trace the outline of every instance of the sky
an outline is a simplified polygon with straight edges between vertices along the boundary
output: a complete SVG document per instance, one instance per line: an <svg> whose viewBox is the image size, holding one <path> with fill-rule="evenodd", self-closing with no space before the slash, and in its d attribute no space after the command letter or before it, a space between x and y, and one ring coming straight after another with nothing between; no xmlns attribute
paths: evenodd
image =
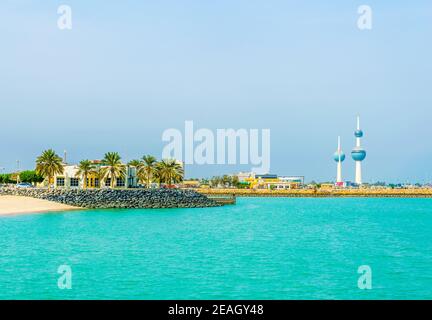
<svg viewBox="0 0 432 320"><path fill-rule="evenodd" d="M45 149L52 148L61 155L67 149L68 161L76 163L83 159L100 159L107 151L118 151L125 162L150 153L160 158L166 142L162 142L162 133L171 127L184 131L185 121L193 121L195 128L271 129L271 172L281 175L304 175L307 181L333 181L336 174L336 164L332 158L337 146L337 135L341 136L343 150L348 156L343 165L343 179L354 181L354 162L349 155L355 144L353 133L359 114L364 135L362 143L367 152L363 167L363 182L432 182L432 86L432 4L431 0L397 1L321 1L237 0L87 1L81 0L45 1L3 0L0 5L0 116L1 122L0 173L16 170L18 159L21 170L34 168L35 158ZM250 165L187 165L186 177L206 177L249 170ZM359 5L369 5L372 10L372 30L360 30L357 26ZM69 5L72 11L72 30L60 30L57 25L59 5Z"/></svg>

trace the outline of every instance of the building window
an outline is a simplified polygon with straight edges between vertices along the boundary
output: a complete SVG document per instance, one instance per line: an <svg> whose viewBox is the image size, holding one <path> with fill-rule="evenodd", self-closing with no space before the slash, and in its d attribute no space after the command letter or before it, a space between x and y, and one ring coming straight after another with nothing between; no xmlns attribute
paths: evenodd
<svg viewBox="0 0 432 320"><path fill-rule="evenodd" d="M70 178L70 186L73 187L78 187L79 185L79 179L77 178Z"/></svg>
<svg viewBox="0 0 432 320"><path fill-rule="evenodd" d="M56 181L56 185L60 187L64 187L65 185L65 178L61 177L57 177Z"/></svg>
<svg viewBox="0 0 432 320"><path fill-rule="evenodd" d="M85 186L89 187L93 187L95 186L94 182L94 178L87 178L87 185Z"/></svg>
<svg viewBox="0 0 432 320"><path fill-rule="evenodd" d="M125 185L125 180L121 178L117 178L116 181L116 186L119 187L124 187Z"/></svg>
<svg viewBox="0 0 432 320"><path fill-rule="evenodd" d="M105 182L105 186L109 187L111 184L111 178L106 178Z"/></svg>
<svg viewBox="0 0 432 320"><path fill-rule="evenodd" d="M94 185L95 187L99 187L99 178L95 178L94 181Z"/></svg>

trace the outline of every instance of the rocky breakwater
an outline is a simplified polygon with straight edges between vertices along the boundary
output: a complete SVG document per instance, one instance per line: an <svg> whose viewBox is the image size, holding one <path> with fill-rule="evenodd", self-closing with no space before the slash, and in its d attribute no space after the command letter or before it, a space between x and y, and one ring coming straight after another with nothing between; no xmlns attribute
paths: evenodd
<svg viewBox="0 0 432 320"><path fill-rule="evenodd" d="M221 206L215 201L210 199L206 196L191 190L165 189L88 189L84 190L80 189L51 189L53 190L34 188L23 189L15 188L0 188L0 195L8 195L32 197L84 208L187 208L210 207Z"/></svg>

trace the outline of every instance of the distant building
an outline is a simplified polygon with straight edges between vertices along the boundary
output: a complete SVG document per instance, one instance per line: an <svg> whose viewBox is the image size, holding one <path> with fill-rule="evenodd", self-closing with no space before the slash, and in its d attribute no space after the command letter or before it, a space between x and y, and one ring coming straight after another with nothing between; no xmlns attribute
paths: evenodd
<svg viewBox="0 0 432 320"><path fill-rule="evenodd" d="M336 186L341 186L343 185L342 174L342 163L345 159L345 155L341 148L341 144L340 135L338 138L338 145L337 150L334 154L333 157L334 159L337 163L337 169L336 182Z"/></svg>
<svg viewBox="0 0 432 320"><path fill-rule="evenodd" d="M201 182L198 180L184 180L180 185L180 187L185 188L199 188L201 186Z"/></svg>
<svg viewBox="0 0 432 320"><path fill-rule="evenodd" d="M357 117L357 130L353 133L356 138L356 145L353 149L351 153L352 158L355 162L355 183L359 185L363 184L362 183L362 177L361 162L365 159L366 155L366 153L365 149L361 147L361 139L363 136L363 132L360 128L360 119L361 118Z"/></svg>
<svg viewBox="0 0 432 320"><path fill-rule="evenodd" d="M284 182L299 183L297 184L304 185L304 176L283 176L278 178Z"/></svg>
<svg viewBox="0 0 432 320"><path fill-rule="evenodd" d="M78 164L67 164L64 160L63 167L64 169L62 174L55 175L52 182L56 188L84 188L84 178L81 176L77 176L79 169ZM125 171L124 177L116 177L116 181L114 181L114 188L132 188L140 186L137 174L137 169L133 166L123 164ZM109 174L101 181L96 172L90 172L87 177L86 188L100 188L111 187L111 178ZM91 160L96 170L104 168L102 160ZM184 162L176 160L176 161L184 170ZM67 158L65 154L64 159Z"/></svg>
<svg viewBox="0 0 432 320"><path fill-rule="evenodd" d="M255 178L255 174L252 172L239 172L237 175L237 177L240 183L241 182L245 182L248 180L246 179Z"/></svg>
<svg viewBox="0 0 432 320"><path fill-rule="evenodd" d="M62 174L55 175L53 183L56 188L80 188L84 187L84 178L81 176L77 176L79 169L78 165L64 164L64 170ZM114 183L114 187L119 188L125 188L136 187L138 184L138 179L136 173L136 168L132 166L125 165L125 175L122 177L117 177ZM102 182L95 172L90 172L87 177L86 188L96 188L111 187L111 177L106 177ZM102 162L99 160L93 160L92 162L96 168L103 168Z"/></svg>
<svg viewBox="0 0 432 320"><path fill-rule="evenodd" d="M338 137L338 146L336 151L333 155L333 159L337 162L337 170L335 187L346 187L344 186L352 187L357 187L362 185L362 173L361 162L365 159L366 155L366 151L361 145L361 139L363 136L363 132L360 128L360 119L361 118L357 117L357 127L354 133L356 140L356 144L351 152L351 156L355 163L355 185L352 185L348 182L344 184L342 178L342 163L345 159L345 155L341 148L340 137Z"/></svg>
<svg viewBox="0 0 432 320"><path fill-rule="evenodd" d="M351 181L346 181L345 184L346 187L353 188L357 188L360 186L356 183Z"/></svg>
<svg viewBox="0 0 432 320"><path fill-rule="evenodd" d="M300 187L304 185L304 176L282 176L280 177L276 174L264 174L244 173L240 172L237 176L240 183L249 183L249 188L254 189L295 189Z"/></svg>
<svg viewBox="0 0 432 320"><path fill-rule="evenodd" d="M334 185L331 183L323 183L320 185L320 189L325 190L330 190L334 188Z"/></svg>

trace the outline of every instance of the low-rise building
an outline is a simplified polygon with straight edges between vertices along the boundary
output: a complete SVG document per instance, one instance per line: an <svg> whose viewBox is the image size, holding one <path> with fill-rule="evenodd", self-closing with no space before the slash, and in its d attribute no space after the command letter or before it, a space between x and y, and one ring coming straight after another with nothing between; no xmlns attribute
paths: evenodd
<svg viewBox="0 0 432 320"><path fill-rule="evenodd" d="M84 188L84 177L78 175L79 169L78 165L64 164L64 169L62 174L55 174L53 183L56 188ZM121 188L126 188L137 187L138 183L138 180L136 172L136 167L125 165L125 173L123 177L116 177L116 181L114 183L114 187ZM86 188L96 188L111 187L111 177L108 175L101 180L96 171L94 172L90 172L87 176ZM100 169L104 168L100 160L93 160L92 162L96 169Z"/></svg>
<svg viewBox="0 0 432 320"><path fill-rule="evenodd" d="M180 185L181 188L199 188L201 184L199 180L184 180Z"/></svg>
<svg viewBox="0 0 432 320"><path fill-rule="evenodd" d="M255 173L251 172L239 172L237 175L238 181L241 183L247 182L249 178L255 178Z"/></svg>
<svg viewBox="0 0 432 320"><path fill-rule="evenodd" d="M304 176L280 176L280 177L276 174L265 174L243 173L238 173L239 182L248 183L251 189L275 189L279 190L284 189L295 189L299 188L304 185Z"/></svg>
<svg viewBox="0 0 432 320"><path fill-rule="evenodd" d="M332 183L321 183L320 185L320 189L325 190L329 190L334 189L334 184Z"/></svg>

